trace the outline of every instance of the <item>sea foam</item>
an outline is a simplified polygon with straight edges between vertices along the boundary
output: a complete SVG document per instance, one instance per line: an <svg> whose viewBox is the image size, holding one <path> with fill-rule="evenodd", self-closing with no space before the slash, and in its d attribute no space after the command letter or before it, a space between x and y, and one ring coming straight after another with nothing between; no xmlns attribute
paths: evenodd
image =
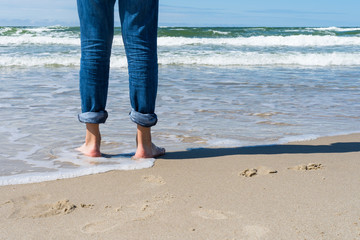
<svg viewBox="0 0 360 240"><path fill-rule="evenodd" d="M107 172L114 170L133 170L138 169L149 168L153 166L156 159L150 158L148 159L142 159L135 161L128 159L118 159L118 163L115 165L96 165L88 167L81 167L74 169L59 169L56 171L29 173L20 174L8 176L0 176L0 185L7 185L24 184L55 180L69 178L77 177L94 174Z"/></svg>
<svg viewBox="0 0 360 240"><path fill-rule="evenodd" d="M236 66L305 66L309 67L314 66L360 66L360 53L298 53L294 52L284 53L269 53L247 52L202 53L196 51L190 54L186 53L178 54L160 53L158 58L159 64L163 66L170 65L187 65L191 66L195 65L202 66L227 66L231 67ZM5 56L0 58L0 67L52 67L56 66L71 67L80 67L80 55L64 56L54 55L52 56ZM118 68L127 68L126 56L112 56L111 67Z"/></svg>
<svg viewBox="0 0 360 240"><path fill-rule="evenodd" d="M177 37L158 37L158 46L173 46L196 45L243 46L250 46L265 47L278 46L301 47L308 47L345 46L356 46L360 45L360 37L358 36L347 37L335 36L322 36L300 35L294 36L259 36L247 37L225 38L199 38ZM80 39L73 37L40 36L24 35L19 36L0 36L0 45L8 46L25 45L67 45L80 46ZM124 46L121 36L115 36L114 41L114 46Z"/></svg>
<svg viewBox="0 0 360 240"><path fill-rule="evenodd" d="M360 37L350 37L328 36L318 36L300 35L295 36L260 36L248 37L226 38L196 38L174 37L162 37L158 39L159 46L172 46L195 45L218 45L241 46L255 46L262 47L279 46L302 47L308 47L315 46L320 47L331 46L360 45Z"/></svg>

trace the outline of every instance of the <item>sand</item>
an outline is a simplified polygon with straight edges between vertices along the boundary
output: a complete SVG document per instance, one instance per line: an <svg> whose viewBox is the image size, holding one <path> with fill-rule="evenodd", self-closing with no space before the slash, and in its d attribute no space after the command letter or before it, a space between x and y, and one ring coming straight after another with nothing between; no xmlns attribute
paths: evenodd
<svg viewBox="0 0 360 240"><path fill-rule="evenodd" d="M184 239L212 239L221 240L230 239L338 239L345 240L360 239L360 133L342 136L327 137L314 140L274 146L226 149L207 149L184 152L171 152L156 161L155 166L149 169L130 171L117 171L75 178L32 184L5 186L0 187L0 240L19 239Z"/></svg>

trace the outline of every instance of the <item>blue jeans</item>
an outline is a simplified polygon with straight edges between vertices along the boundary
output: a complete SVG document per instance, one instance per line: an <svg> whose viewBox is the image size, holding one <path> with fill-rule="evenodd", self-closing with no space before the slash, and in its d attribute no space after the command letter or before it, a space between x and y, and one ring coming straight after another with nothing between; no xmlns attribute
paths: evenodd
<svg viewBox="0 0 360 240"><path fill-rule="evenodd" d="M130 99L132 109L130 113L130 119L141 126L148 127L154 126L157 122L157 115L154 113L158 82L157 43L158 13L158 0L118 0L123 40L128 63ZM107 100L109 72L111 51L114 31L114 7L116 0L77 0L78 11L80 22L81 40L80 92L82 113L78 116L80 122L89 123L105 123L109 113L105 110Z"/></svg>

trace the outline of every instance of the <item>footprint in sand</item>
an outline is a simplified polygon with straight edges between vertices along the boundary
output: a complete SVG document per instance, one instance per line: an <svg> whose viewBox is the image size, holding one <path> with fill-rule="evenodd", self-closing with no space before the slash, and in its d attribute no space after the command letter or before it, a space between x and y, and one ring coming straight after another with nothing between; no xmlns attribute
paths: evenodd
<svg viewBox="0 0 360 240"><path fill-rule="evenodd" d="M127 222L134 221L138 221L145 220L155 215L155 210L156 210L153 204L149 200L141 203L118 207L113 210L112 207L104 207L110 210L103 215L104 219L96 222L88 223L81 227L81 232L90 234L94 233L98 233L107 232L122 226Z"/></svg>
<svg viewBox="0 0 360 240"><path fill-rule="evenodd" d="M12 212L12 208L13 206L11 200L6 200L8 201L1 202L0 205L0 216L9 216Z"/></svg>
<svg viewBox="0 0 360 240"><path fill-rule="evenodd" d="M49 217L57 215L63 215L68 214L72 212L76 209L76 205L72 204L69 200L61 200L54 203L43 203L49 196L45 195L31 195L29 196L24 196L17 199L11 200L14 206L14 209L12 213L8 218L23 218L27 217L34 218L38 218Z"/></svg>
<svg viewBox="0 0 360 240"><path fill-rule="evenodd" d="M38 210L39 211L32 216L34 218L48 217L58 215L62 215L69 214L74 211L77 207L77 206L73 204L68 200L66 199L67 200L62 200L55 202L57 203L49 204L45 204L36 206L36 207Z"/></svg>
<svg viewBox="0 0 360 240"><path fill-rule="evenodd" d="M121 219L117 220L113 220L109 221L110 220L105 220L87 224L85 225L81 228L81 232L85 233L89 233L89 234L93 233L97 233L106 232L116 228L122 224Z"/></svg>
<svg viewBox="0 0 360 240"><path fill-rule="evenodd" d="M322 164L314 163L310 163L306 165L304 164L299 165L288 168L288 169L297 170L302 170L306 171L311 170L316 170L320 169L324 167Z"/></svg>
<svg viewBox="0 0 360 240"><path fill-rule="evenodd" d="M277 170L266 168L268 167L260 167L258 168L246 169L238 174L240 175L238 176L251 177L258 175L264 175L277 173Z"/></svg>
<svg viewBox="0 0 360 240"><path fill-rule="evenodd" d="M246 237L246 239L250 240L254 239L255 240L261 239L267 235L270 231L268 228L259 226L257 225L248 225L243 227L243 233Z"/></svg>
<svg viewBox="0 0 360 240"><path fill-rule="evenodd" d="M6 201L2 203L0 203L0 207L10 204L12 202L9 200L7 201Z"/></svg>
<svg viewBox="0 0 360 240"><path fill-rule="evenodd" d="M85 224L80 230L84 233L97 233L110 231L117 228L123 226L126 222L137 221L142 221L150 218L154 216L157 212L161 211L170 203L174 201L175 196L168 193L161 195L155 196L149 200L143 201L126 206L123 206L115 208L110 207L106 208L107 210L102 217L104 219L99 221Z"/></svg>
<svg viewBox="0 0 360 240"><path fill-rule="evenodd" d="M116 209L121 215L126 216L128 220L133 221L138 221L145 220L153 216L158 212L163 211L166 206L174 201L175 198L176 197L168 193L165 193L165 194L152 197L150 200L146 200L126 207L123 207Z"/></svg>
<svg viewBox="0 0 360 240"><path fill-rule="evenodd" d="M37 205L39 205L39 203L43 202L50 198L50 195L40 194L30 194L32 195L23 196L13 199L10 200L11 203L13 207L13 211L12 212L8 217L9 218L18 218L31 217L36 213L38 212Z"/></svg>
<svg viewBox="0 0 360 240"><path fill-rule="evenodd" d="M204 219L215 220L221 220L228 219L234 213L229 212L225 212L218 210L208 209L201 207L198 208L200 209L190 212L195 216L200 217Z"/></svg>
<svg viewBox="0 0 360 240"><path fill-rule="evenodd" d="M145 182L150 183L154 185L162 185L166 184L166 183L162 177L161 176L147 175L146 176L142 176L142 178Z"/></svg>

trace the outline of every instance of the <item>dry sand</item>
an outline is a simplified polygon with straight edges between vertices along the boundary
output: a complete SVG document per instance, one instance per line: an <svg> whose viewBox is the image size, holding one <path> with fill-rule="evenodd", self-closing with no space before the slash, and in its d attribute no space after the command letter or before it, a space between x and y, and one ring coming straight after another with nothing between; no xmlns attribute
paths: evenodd
<svg viewBox="0 0 360 240"><path fill-rule="evenodd" d="M233 239L334 239L345 240L360 239L360 133L351 135L321 138L316 140L275 146L227 149L208 149L169 153L163 158L157 160L154 168L132 171L114 171L106 173L76 178L32 184L7 186L0 187L0 240L25 239L167 239L214 239L218 240Z"/></svg>

